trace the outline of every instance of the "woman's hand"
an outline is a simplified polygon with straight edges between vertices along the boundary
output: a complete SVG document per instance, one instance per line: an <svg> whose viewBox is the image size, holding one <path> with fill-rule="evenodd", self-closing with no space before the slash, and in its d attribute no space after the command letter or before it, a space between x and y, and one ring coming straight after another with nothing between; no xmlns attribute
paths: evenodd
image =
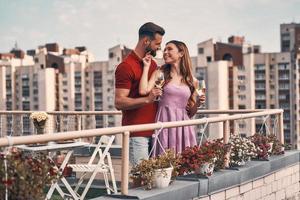
<svg viewBox="0 0 300 200"><path fill-rule="evenodd" d="M198 100L197 98L197 102L198 106L204 105L206 101L206 96L204 93L203 96L202 94Z"/></svg>
<svg viewBox="0 0 300 200"><path fill-rule="evenodd" d="M206 95L204 94L199 97L201 98L197 98L196 102L195 104L191 106L192 105L187 105L186 109L189 117L191 118L197 113L198 109L199 106L200 108L200 106L205 104L206 99Z"/></svg>
<svg viewBox="0 0 300 200"><path fill-rule="evenodd" d="M144 68L149 68L151 64L152 56L150 54L146 54L146 56L141 60L143 60Z"/></svg>

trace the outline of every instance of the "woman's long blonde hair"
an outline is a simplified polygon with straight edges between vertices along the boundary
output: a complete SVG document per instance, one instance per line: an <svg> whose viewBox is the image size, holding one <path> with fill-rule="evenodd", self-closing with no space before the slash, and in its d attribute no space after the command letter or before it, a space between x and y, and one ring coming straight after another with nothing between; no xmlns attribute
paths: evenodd
<svg viewBox="0 0 300 200"><path fill-rule="evenodd" d="M181 51L183 54L182 58L181 58L179 66L180 70L180 73L183 77L182 82L186 84L190 89L191 93L191 95L188 101L188 105L192 105L195 103L195 99L193 97L194 91L195 91L193 75L192 74L192 64L191 60L187 46L183 42L175 40L172 40L168 42L167 41L166 45L171 43L175 45L178 49L180 53ZM166 82L167 84L172 78L170 73L171 71L171 66L170 64L166 64L162 66L162 70L163 70Z"/></svg>

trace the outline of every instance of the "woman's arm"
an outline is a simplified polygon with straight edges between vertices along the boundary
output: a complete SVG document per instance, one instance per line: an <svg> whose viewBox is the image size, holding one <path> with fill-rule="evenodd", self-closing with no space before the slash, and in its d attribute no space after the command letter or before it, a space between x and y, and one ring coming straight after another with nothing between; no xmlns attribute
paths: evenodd
<svg viewBox="0 0 300 200"><path fill-rule="evenodd" d="M189 117L193 117L196 113L198 109L198 108L200 105L205 103L205 102L206 97L204 93L201 97L198 97L198 95L196 91L197 88L199 84L199 82L195 77L194 79L194 84L195 90L193 94L193 98L196 100L193 106L192 104L188 109L188 111Z"/></svg>
<svg viewBox="0 0 300 200"><path fill-rule="evenodd" d="M149 92L153 89L155 82L157 71L157 70L153 72L151 76L149 82L148 80L148 76L149 70L151 63L151 56L146 56L143 60L144 65L143 67L143 71L140 82L139 87L139 94L141 95L145 95L149 94Z"/></svg>

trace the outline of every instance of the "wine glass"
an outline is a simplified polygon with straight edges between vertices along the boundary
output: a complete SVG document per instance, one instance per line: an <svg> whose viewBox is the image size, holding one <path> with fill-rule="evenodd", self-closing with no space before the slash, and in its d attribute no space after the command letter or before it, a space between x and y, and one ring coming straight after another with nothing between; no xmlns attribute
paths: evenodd
<svg viewBox="0 0 300 200"><path fill-rule="evenodd" d="M197 87L196 91L200 98L202 95L205 95L206 89L206 85L204 80L200 80L198 84L198 89ZM205 105L203 104L199 107L203 107Z"/></svg>
<svg viewBox="0 0 300 200"><path fill-rule="evenodd" d="M155 83L155 87L158 88L162 89L163 86L165 81L164 77L164 73L163 72L159 70L157 75ZM160 96L159 96L154 100L156 101L160 101Z"/></svg>

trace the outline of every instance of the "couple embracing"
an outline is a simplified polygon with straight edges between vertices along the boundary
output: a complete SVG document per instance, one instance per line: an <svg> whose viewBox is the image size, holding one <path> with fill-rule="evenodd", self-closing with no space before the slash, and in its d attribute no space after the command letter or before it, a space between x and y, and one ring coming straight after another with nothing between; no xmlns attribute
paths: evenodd
<svg viewBox="0 0 300 200"><path fill-rule="evenodd" d="M118 66L115 72L115 105L117 109L122 110L122 125L131 125L151 123L188 120L197 112L197 108L205 102L205 95L198 97L196 90L199 81L192 76L192 65L188 49L184 43L180 41L174 40L167 42L163 51L164 65L158 67L153 58L161 47L162 39L165 33L163 28L151 22L147 22L139 28L139 37L138 42L135 48ZM166 128L161 130L155 139L158 139L163 146L155 145L153 154L158 155L164 152L164 149L173 149L176 153L180 153L186 147L196 145L196 135L193 126L183 126L185 127ZM144 131L131 133L129 148L129 157L132 165L136 165L143 159L147 159L153 144L152 137L155 131Z"/></svg>

